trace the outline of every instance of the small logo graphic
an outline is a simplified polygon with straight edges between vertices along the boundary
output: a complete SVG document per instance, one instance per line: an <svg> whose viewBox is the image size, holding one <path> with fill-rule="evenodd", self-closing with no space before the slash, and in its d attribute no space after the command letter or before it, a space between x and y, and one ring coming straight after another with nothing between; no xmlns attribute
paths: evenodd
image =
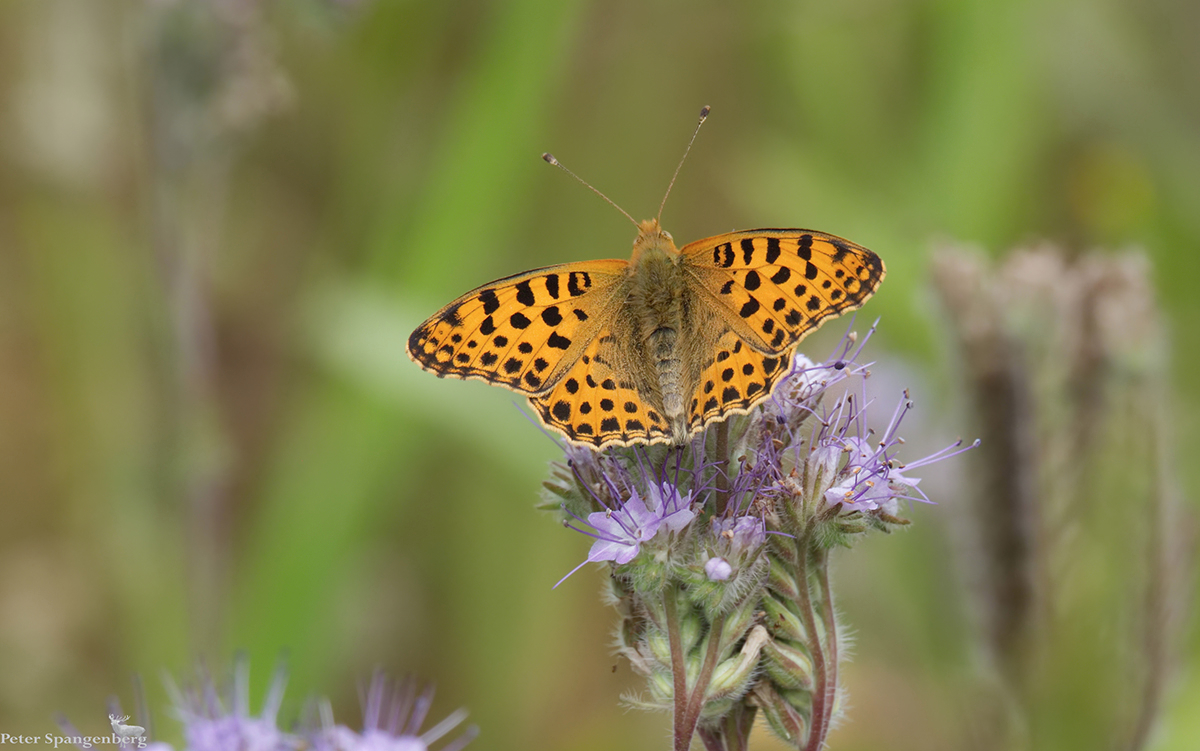
<svg viewBox="0 0 1200 751"><path fill-rule="evenodd" d="M111 714L109 716L114 734L121 740L128 738L133 739L141 738L145 731L143 727L135 725L127 725L121 724L130 718L128 716L118 717Z"/></svg>

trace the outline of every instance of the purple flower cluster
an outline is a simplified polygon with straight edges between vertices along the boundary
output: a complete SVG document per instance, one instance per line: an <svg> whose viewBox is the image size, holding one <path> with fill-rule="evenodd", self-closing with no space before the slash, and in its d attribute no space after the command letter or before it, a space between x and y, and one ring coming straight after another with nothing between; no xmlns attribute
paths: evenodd
<svg viewBox="0 0 1200 751"><path fill-rule="evenodd" d="M901 501L931 502L908 472L968 450L959 443L907 464L897 458L904 441L898 429L913 405L906 392L878 440L868 426L866 386L870 365L857 362L875 327L860 339L848 333L828 360L816 364L800 353L794 357L792 368L768 401L750 415L730 419L731 433L743 460L738 466L726 457L705 458L705 435L699 436L689 448L667 452L659 447L597 453L589 449L565 445L570 478L584 504L557 503L574 519L565 525L596 539L585 561L570 574L589 562L609 561L618 566L632 563L645 549L671 544L697 516L707 519L715 535L730 538L720 551L711 546L701 568L709 581L729 580L745 550L757 550L746 541L785 532L771 529L763 505L764 499L796 493L796 469L806 467L810 478L820 475L820 487L809 488L829 508L844 514L875 511L895 518ZM561 488L557 494L564 499L571 494Z"/></svg>
<svg viewBox="0 0 1200 751"><path fill-rule="evenodd" d="M288 733L278 727L278 716L286 684L286 672L281 666L274 674L260 713L256 716L250 713L248 663L243 657L235 661L232 687L224 698L211 677L202 669L198 673L198 682L180 687L168 680L175 716L183 723L183 751L432 751L437 743L452 733L466 718L467 712L460 708L428 730L421 732L433 700L433 687L427 687L418 694L416 680L409 677L393 685L380 670L376 672L363 698L364 720L361 733L334 722L329 701L322 701L319 708L320 722L316 727ZM438 747L436 751L460 751L479 734L477 728L471 725L457 737ZM140 739L126 739L126 746L161 751L173 751L173 746L162 742L148 743ZM72 740L85 738L69 722L60 718L59 725Z"/></svg>

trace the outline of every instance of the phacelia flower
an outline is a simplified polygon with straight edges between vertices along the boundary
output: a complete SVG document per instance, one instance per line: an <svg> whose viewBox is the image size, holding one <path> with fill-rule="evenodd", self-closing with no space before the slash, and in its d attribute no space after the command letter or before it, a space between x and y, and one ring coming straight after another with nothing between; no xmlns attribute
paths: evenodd
<svg viewBox="0 0 1200 751"><path fill-rule="evenodd" d="M300 747L300 739L280 730L277 725L277 718L287 680L286 671L282 665L276 669L260 713L256 716L251 714L249 706L249 664L244 655L235 659L232 689L227 697L222 698L210 676L201 669L198 683L179 687L168 680L168 689L173 699L175 712L184 726L184 743L187 751L227 751L232 748L241 751L291 751Z"/></svg>
<svg viewBox="0 0 1200 751"><path fill-rule="evenodd" d="M320 711L322 727L310 737L312 751L431 751L436 743L454 731L466 719L467 711L460 708L426 731L421 730L433 701L434 687L428 686L418 694L416 680L410 677L392 684L381 671L376 671L364 698L364 716L362 732L356 732L345 726L335 724L329 702L322 702ZM438 751L459 751L478 735L478 727L470 726L456 738L441 746Z"/></svg>
<svg viewBox="0 0 1200 751"><path fill-rule="evenodd" d="M206 670L199 669L197 682L179 687L168 677L167 686L173 702L173 713L183 724L184 751L460 751L478 735L478 728L471 726L447 743L435 747L461 724L468 714L462 708L422 733L433 698L433 687L427 687L418 696L415 680L410 677L392 686L380 670L376 672L364 697L364 721L361 733L335 723L328 700L319 702L320 724L305 734L291 734L280 731L277 721L286 682L286 672L281 665L276 671L259 715L250 714L248 692L248 662L243 655L235 659L232 687L224 696ZM59 724L69 741L84 749L92 748L95 737L82 735L67 719L59 717ZM123 747L160 751L173 751L173 747L166 743L127 738ZM145 725L148 714L144 706L139 706L139 717ZM114 703L110 710L119 714L120 708Z"/></svg>
<svg viewBox="0 0 1200 751"><path fill-rule="evenodd" d="M596 539L586 560L570 572L564 580L588 562L612 561L618 564L628 563L639 553L641 546L655 537L663 527L668 532L678 531L691 522L695 515L690 506L691 492L681 493L678 488L668 483L651 484L646 495L650 503L649 507L635 488L629 497L619 508L589 513L586 524L590 529L571 527Z"/></svg>

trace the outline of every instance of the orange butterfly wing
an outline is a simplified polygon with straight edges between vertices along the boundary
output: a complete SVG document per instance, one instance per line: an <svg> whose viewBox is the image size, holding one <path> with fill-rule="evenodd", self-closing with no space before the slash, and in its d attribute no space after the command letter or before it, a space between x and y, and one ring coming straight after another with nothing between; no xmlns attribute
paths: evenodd
<svg viewBox="0 0 1200 751"><path fill-rule="evenodd" d="M774 354L784 353L830 318L860 307L873 294L885 276L885 266L878 255L862 246L832 235L804 229L758 229L725 234L690 243L681 249L685 265L700 286L708 291L732 330L757 351Z"/></svg>
<svg viewBox="0 0 1200 751"><path fill-rule="evenodd" d="M732 331L728 331L720 338L715 358L701 374L698 387L687 406L689 429L694 432L708 423L722 419L732 414L744 414L771 394L778 380L791 370L791 358L785 355L765 355L748 345Z"/></svg>
<svg viewBox="0 0 1200 751"><path fill-rule="evenodd" d="M610 444L628 445L635 442L667 442L671 439L670 426L655 408L649 395L640 392L632 372L636 366L626 360L616 344L610 329L602 329L590 343L582 356L552 390L542 395L530 397L529 402L546 425L560 432L573 442L591 444L597 448Z"/></svg>
<svg viewBox="0 0 1200 751"><path fill-rule="evenodd" d="M530 395L549 391L577 361L609 317L614 315L619 285L628 263L621 260L601 260L540 268L497 280L464 294L429 318L411 334L406 352L419 366L438 375L482 380Z"/></svg>

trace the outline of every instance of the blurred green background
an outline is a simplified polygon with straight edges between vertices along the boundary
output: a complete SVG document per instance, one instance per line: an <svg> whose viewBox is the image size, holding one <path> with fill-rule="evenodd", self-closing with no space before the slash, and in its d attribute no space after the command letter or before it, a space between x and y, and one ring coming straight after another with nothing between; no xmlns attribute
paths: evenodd
<svg viewBox="0 0 1200 751"><path fill-rule="evenodd" d="M572 0L286 0L9 0L0 5L0 732L42 734L62 710L86 732L106 730L103 701L115 692L130 706L129 675L144 674L160 731L172 737L158 675L187 671L198 655L219 668L238 647L250 652L257 701L273 662L286 650L292 673L287 714L309 695L331 695L340 719L357 726L356 682L376 665L438 682L437 716L465 704L483 731L479 749L655 749L667 746L669 718L621 710L616 698L639 683L608 651L613 614L599 603L600 571L586 568L553 592L550 586L587 554L588 541L532 509L547 462L558 454L500 388L432 378L407 361L402 345L415 324L458 294L490 279L546 263L627 256L634 232L617 212L537 158L548 150L640 219L653 214L703 103L714 107L663 215L679 243L738 228L801 225L845 236L882 254L890 276L858 322L884 318L870 353L918 396L914 457L966 430L951 394L945 326L927 278L930 250L940 238L978 244L992 254L1044 237L1077 252L1142 245L1150 255L1174 340L1172 405L1180 459L1200 451L1200 296L1200 5L1191 0L896 0L576 2ZM957 749L958 690L976 668L944 511L955 502L954 470L922 485L942 506L916 508L912 533L871 540L837 559L841 607L858 645L845 674L853 708L830 742L834 749ZM1200 678L1186 663L1173 683L1154 749L1200 748ZM803 349L821 357L844 326L835 323ZM1182 475L1187 494L1200 489L1194 472Z"/></svg>

